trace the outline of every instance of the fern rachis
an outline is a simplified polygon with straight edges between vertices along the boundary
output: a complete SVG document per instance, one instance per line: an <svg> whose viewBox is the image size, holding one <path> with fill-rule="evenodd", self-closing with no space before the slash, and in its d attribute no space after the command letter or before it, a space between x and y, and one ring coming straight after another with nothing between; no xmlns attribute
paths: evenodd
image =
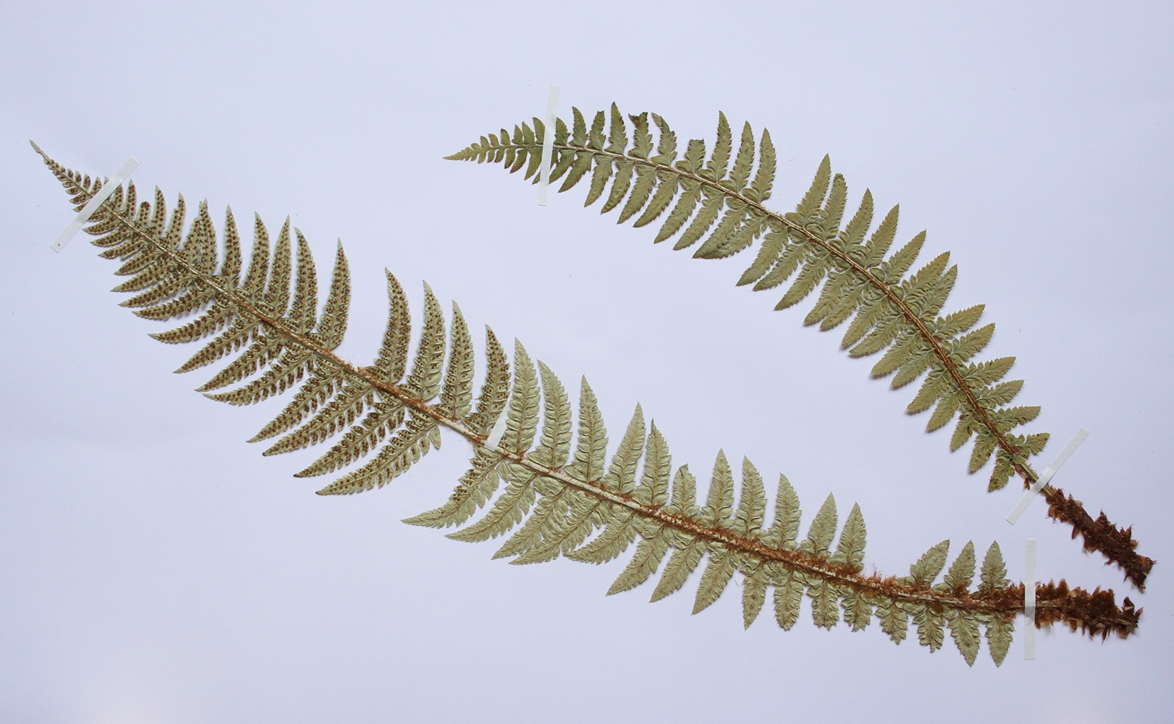
<svg viewBox="0 0 1174 724"><path fill-rule="evenodd" d="M873 220L873 198L866 190L856 214L841 228L848 191L842 175L832 176L829 158L824 158L809 189L794 212L783 214L766 208L775 173L775 150L768 131L757 140L747 122L737 148L724 114L719 114L717 140L707 161L704 141L690 140L680 161L676 135L659 115L645 113L624 118L613 103L609 116L598 111L589 127L582 113L574 108L571 130L558 118L554 131L551 182L562 178L561 193L590 178L585 206L604 198L602 214L620 208L617 224L636 217L633 226L644 226L667 214L654 242L677 237L676 251L700 244L693 256L721 260L748 249L761 237L758 253L737 282L763 292L795 278L774 309L792 307L824 284L819 297L804 322L826 331L848 322L842 345L853 358L885 352L872 369L873 377L893 376L892 386L898 389L924 376L924 383L906 410L912 414L932 410L926 429L933 431L959 417L949 447L954 452L974 437L968 472L974 473L995 457L988 490L1004 488L1013 473L1022 477L1026 488L1039 479L1027 459L1043 450L1048 434L1015 435L1009 431L1036 418L1039 407L1008 407L1023 381L1001 382L1015 358L973 362L993 335L993 323L975 329L983 310L981 305L939 317L958 272L945 252L908 277L925 239L924 231L889 255L896 233L898 210L895 206L865 241ZM1154 561L1137 553L1131 530L1115 527L1103 513L1094 522L1081 503L1049 484L1043 487L1050 517L1073 526L1073 536L1082 535L1086 550L1095 550L1120 567L1141 591ZM538 166L546 128L538 119L486 137L447 158L499 163L538 182Z"/></svg>
<svg viewBox="0 0 1174 724"><path fill-rule="evenodd" d="M723 454L717 458L704 507L696 504L696 481L686 465L673 470L667 443L638 407L611 461L606 460L607 434L590 386L582 382L576 445L570 402L555 374L516 345L512 386L508 361L491 331L486 331L487 375L474 406L472 345L459 308L448 325L435 298L426 286L424 320L414 361L407 363L410 322L406 300L395 278L388 274L389 324L378 357L370 367L353 366L333 353L346 331L350 274L340 245L323 313L318 314L316 274L306 241L295 229L297 257L287 221L271 250L265 226L257 219L252 257L246 272L231 211L227 214L222 255L205 205L185 235L182 197L169 221L162 194L138 206L132 183L100 207L89 230L104 257L123 261L118 273L132 278L119 287L135 293L136 314L159 321L202 315L156 337L170 343L209 340L182 370L233 357L205 388L237 387L207 396L233 404L250 404L297 387L290 403L255 439L281 438L266 453L278 453L336 439L329 452L303 474L316 476L353 463L360 465L321 490L321 494L354 493L386 484L440 444L440 426L454 431L473 445L473 461L447 503L407 522L441 528L467 523L480 509L488 512L450 537L477 541L513 532L500 552L519 564L565 557L597 564L614 558L639 539L636 553L609 592L634 588L664 566L654 599L671 594L707 559L695 601L696 612L718 599L736 572L744 575L744 624L753 623L773 586L776 619L785 629L794 625L803 593L812 599L815 624L831 628L842 617L857 631L876 618L895 642L904 639L912 616L922 643L936 650L948 630L968 662L974 662L982 623L996 663L1007 653L1015 613L1023 609L1023 585L1008 585L997 544L984 557L978 589L971 590L976 563L972 544L967 544L939 584L934 582L947 564L948 541L932 547L902 579L861 574L866 531L859 507L853 507L833 548L839 521L830 495L799 541L799 499L785 478L780 479L773 524L764 530L766 499L761 477L748 461L743 462L741 495L735 506L733 473ZM1112 592L1069 590L1064 582L1037 587L1038 623L1061 621L1094 634L1131 633L1141 612L1115 605ZM68 171L46 156L46 162L80 206L96 192L101 181ZM503 413L507 425L499 443L489 446L490 431Z"/></svg>

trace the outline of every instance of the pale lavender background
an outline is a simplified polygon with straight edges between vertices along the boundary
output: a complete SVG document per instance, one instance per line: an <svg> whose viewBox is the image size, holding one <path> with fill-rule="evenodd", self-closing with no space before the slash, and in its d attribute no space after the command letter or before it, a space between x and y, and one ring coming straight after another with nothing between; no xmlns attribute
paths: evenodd
<svg viewBox="0 0 1174 724"><path fill-rule="evenodd" d="M0 12L0 220L6 281L0 289L0 410L0 721L37 723L237 722L870 720L1161 721L1172 708L1171 382L1171 6L1167 3L987 3L978 11L908 3L520 3L498 6L437 2L384 6L6 2ZM31 137L67 165L107 176L134 154L138 186L208 201L219 226L229 201L246 228L255 210L275 229L288 213L310 239L324 274L340 236L354 268L354 314L343 354L364 364L375 351L385 317L383 267L400 276L418 312L425 278L443 300L458 299L474 330L489 322L505 341L519 337L573 389L586 374L599 396L615 444L637 400L666 434L675 456L706 478L719 444L735 463L748 455L771 482L781 470L793 480L809 517L832 490L843 514L858 500L869 524L868 566L897 575L939 539L1003 545L1012 578L1022 577L1024 537L1039 538L1041 577L1115 588L1146 609L1140 634L1128 641L1093 642L1062 630L1040 633L1037 661L1024 662L1020 636L1000 670L983 651L971 670L951 645L934 655L910 640L896 648L874 624L865 634L815 629L806 608L795 630L781 633L767 612L744 633L736 585L710 610L691 618L692 589L649 606L650 587L607 599L603 594L623 563L594 567L567 562L520 568L489 560L494 544L466 545L397 521L443 502L463 468L469 447L455 437L388 489L340 500L315 497L316 482L291 479L309 457L266 459L244 441L279 409L274 403L240 411L190 392L206 378L168 374L193 352L152 342L154 326L117 307L112 270L79 237L59 256L46 247L72 216L61 190L26 144ZM847 178L854 202L870 186L881 210L902 202L902 240L929 229L924 261L949 248L961 271L950 309L984 301L999 330L986 356L1018 354L1023 403L1044 406L1035 429L1055 433L1048 460L1081 425L1093 432L1056 481L1135 530L1159 567L1140 597L1032 507L1015 529L1002 520L1019 493L985 494L985 479L965 475L966 453L947 454L948 432L924 435L925 418L901 414L914 391L891 392L838 350L838 336L801 328L804 309L770 313L776 298L733 287L748 259L703 264L582 207L582 189L537 207L535 189L499 169L440 160L482 134L545 112L548 85L563 86L563 106L660 112L684 138L713 136L717 111L771 130L781 155L773 207L791 208L826 152Z"/></svg>

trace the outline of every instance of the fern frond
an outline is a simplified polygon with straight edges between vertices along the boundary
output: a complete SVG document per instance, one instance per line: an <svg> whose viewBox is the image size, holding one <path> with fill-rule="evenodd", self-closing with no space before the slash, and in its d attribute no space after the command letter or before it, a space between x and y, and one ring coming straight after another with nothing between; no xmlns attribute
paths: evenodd
<svg viewBox="0 0 1174 724"><path fill-rule="evenodd" d="M973 474L995 458L987 489L1004 488L1013 473L1028 487L1039 478L1028 461L1041 450L1048 434L1015 435L1012 430L1033 420L1038 407L1008 407L1022 385L995 387L1014 359L977 363L970 362L991 340L994 324L970 331L982 313L982 306L940 316L958 274L945 252L910 274L926 240L925 231L889 255L897 228L898 210L895 206L865 242L873 218L873 198L868 190L847 225L840 226L847 208L847 184L841 174L833 174L828 156L821 161L809 189L791 213L780 213L764 207L776 170L776 156L769 133L764 130L757 140L749 124L744 124L735 154L731 128L724 114L719 113L716 142L707 160L704 140L689 140L684 158L676 161L677 138L663 119L654 114L656 139L646 113L624 117L613 103L609 113L597 112L589 133L581 110L573 108L572 134L558 121L553 145L557 168L571 168L559 191L564 192L590 177L585 207L605 198L601 214L621 207L617 224L637 216L634 227L650 223L672 207L653 240L656 244L676 236L675 251L696 246L694 257L719 260L742 252L761 239L757 253L737 282L762 292L793 280L774 308L789 309L820 289L819 297L803 322L826 331L848 323L841 345L853 358L885 353L872 369L874 378L895 374L892 386L899 389L924 375L924 384L906 410L913 415L932 409L926 428L932 432L960 419L949 444L953 452L976 436L968 470ZM515 172L525 158L532 162L525 176L539 182L532 163L541 154L546 128L536 121L517 126L513 135L489 136L446 158L504 164ZM1088 525L1075 511L1066 518L1084 538L1086 549L1098 551L1123 568L1127 577L1142 591L1153 561L1134 552L1129 530ZM1042 491L1056 512L1065 499L1061 490L1048 485ZM604 123L609 124L608 145L603 144ZM660 154L650 156L655 141Z"/></svg>
<svg viewBox="0 0 1174 724"><path fill-rule="evenodd" d="M214 230L202 211L186 244L179 244L178 211L165 229L158 203L150 215L134 207L130 192L99 208L90 227L106 229L99 246L113 237L155 257L154 264L167 270L144 288L166 287L175 297L193 290L208 294L226 331L206 345L195 365L240 352L205 388L241 385L215 396L243 405L301 384L288 405L255 439L281 438L267 453L286 452L342 435L329 452L299 475L315 475L356 464L318 493L349 494L383 486L441 444L441 426L468 440L475 449L471 465L446 503L407 522L438 528L470 523L448 537L475 542L510 534L497 555L524 564L564 557L596 563L614 558L636 543L636 552L608 593L634 588L661 571L653 601L673 594L705 560L693 609L699 613L719 598L738 573L744 580L744 625L755 620L773 586L776 619L785 630L796 622L804 594L811 599L815 625L831 628L842 618L858 631L875 617L895 641L903 639L910 616L918 625L919 640L933 650L943 643L945 626L968 662L973 663L982 625L996 664L1007 653L1015 614L1023 609L1023 586L1008 586L997 545L984 558L979 588L970 590L975 564L972 546L965 549L940 585L934 582L946 563L948 543L933 547L902 579L861 574L865 543L864 518L854 506L831 553L837 530L836 504L830 496L810 523L805 541L798 543L799 497L781 476L773 524L764 531L766 500L760 475L749 461L743 461L741 493L736 505L733 473L723 452L717 455L704 506L698 507L696 481L685 465L673 472L668 446L654 424L648 431L638 406L615 453L608 462L606 427L593 391L583 379L576 425L561 381L544 363L536 366L517 342L511 386L508 363L491 332L487 334L488 372L474 413L471 406L472 346L457 307L448 334L437 300L425 286L424 321L414 363L405 381L409 314L399 284L388 275L391 312L383 345L373 366L357 367L333 354L344 328L349 294L345 258L339 249L329 296L321 317L317 317L316 282L308 245L298 230L295 265L288 222L271 252L259 218L252 260L243 281L230 244L216 269ZM1094 634L1131 633L1141 612L1115 606L1112 592L1070 590L1063 581L1038 588L1037 609L1041 622L1061 621ZM727 171L733 143L725 134L700 174L737 185L748 178L745 140ZM99 185L46 159L76 203L95 193ZM487 432L504 411L505 429L499 443L491 444ZM645 126L635 134L639 152L650 152ZM602 122L596 121L588 143L601 144ZM613 116L611 142L625 138ZM516 136L527 143L535 134L522 129ZM759 174L759 189L770 188Z"/></svg>

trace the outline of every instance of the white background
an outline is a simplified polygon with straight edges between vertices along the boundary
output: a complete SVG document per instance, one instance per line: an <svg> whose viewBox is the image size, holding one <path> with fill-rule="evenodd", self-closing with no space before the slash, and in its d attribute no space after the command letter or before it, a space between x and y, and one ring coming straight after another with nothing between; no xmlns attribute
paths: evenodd
<svg viewBox="0 0 1174 724"><path fill-rule="evenodd" d="M969 12L932 4L824 3L416 3L391 6L8 2L0 8L0 232L5 262L0 297L0 615L0 720L8 722L767 721L1161 721L1174 707L1170 517L1172 85L1170 4L990 3ZM810 517L832 491L843 515L858 501L868 524L867 566L896 576L937 541L1001 543L1012 579L1022 578L1024 537L1039 538L1041 578L1112 587L1145 609L1140 631L1128 640L1092 641L1063 629L1039 632L1038 661L1024 662L1021 631L1001 669L983 651L972 669L948 642L934 655L911 639L895 647L874 623L865 633L816 629L805 607L793 631L779 631L768 610L744 632L736 583L711 609L691 618L693 580L681 594L649 606L650 585L612 598L603 595L623 564L514 566L489 560L494 544L467 545L398 521L444 502L470 451L456 436L385 490L339 499L314 496L322 481L292 479L310 456L263 457L246 442L281 406L232 409L191 393L207 376L168 374L196 350L152 342L154 326L117 307L112 270L79 236L58 256L47 246L73 215L59 186L27 144L31 137L67 166L107 176L134 154L138 187L208 202L219 227L229 202L246 233L255 210L275 232L286 215L310 238L324 278L340 236L353 268L354 304L344 357L369 362L385 324L384 267L400 277L418 314L425 278L444 302L459 300L478 341L487 322L507 344L517 336L575 392L584 374L597 392L615 445L637 400L704 483L720 446L735 464L748 455L770 482L785 471ZM983 358L1018 355L1013 377L1028 380L1018 402L1044 407L1028 430L1053 432L1041 469L1081 425L1093 432L1055 482L1135 531L1143 552L1160 561L1142 596L1046 518L1038 500L1014 529L1003 520L1020 492L985 493L987 471L966 476L967 450L948 454L948 431L925 435L926 418L902 413L916 388L893 392L838 349L839 335L801 327L807 307L771 313L776 298L733 286L750 258L702 263L583 205L582 187L538 208L535 188L499 168L441 160L486 133L544 113L550 83L563 86L562 109L658 111L684 139L713 137L718 112L771 130L780 158L772 207L786 212L798 201L825 152L848 180L853 205L869 186L881 212L902 203L901 242L928 228L923 263L947 249L961 270L949 311L982 302L999 330Z"/></svg>

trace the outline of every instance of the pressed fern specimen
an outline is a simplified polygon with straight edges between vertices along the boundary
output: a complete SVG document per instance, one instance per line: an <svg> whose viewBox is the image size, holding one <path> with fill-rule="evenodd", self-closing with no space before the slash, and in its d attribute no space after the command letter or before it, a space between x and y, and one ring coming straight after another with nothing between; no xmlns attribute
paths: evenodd
<svg viewBox="0 0 1174 724"><path fill-rule="evenodd" d="M179 371L189 371L232 357L200 390L213 399L236 405L252 404L296 388L289 403L253 440L277 439L264 454L277 454L333 440L327 452L298 475L317 476L351 468L318 492L324 495L357 493L387 484L441 443L441 427L459 434L474 446L471 464L447 502L406 522L440 528L463 525L486 507L481 517L449 537L476 542L512 532L496 555L520 564L566 558L598 564L616 558L639 539L635 553L608 593L634 589L664 567L651 598L657 600L677 591L706 557L693 611L712 605L737 572L743 576L744 625L756 620L772 587L775 619L786 630L798 620L802 596L810 598L814 624L831 629L842 618L856 631L873 620L897 643L906 637L911 617L920 643L936 651L949 634L968 663L974 664L983 628L993 660L1001 664L1011 641L1015 614L1023 610L1024 585L1009 585L999 546L991 544L979 570L973 544L967 543L938 583L948 559L949 541L932 546L902 578L862 574L866 529L860 509L854 505L836 539L839 515L830 495L799 540L799 497L781 475L772 524L765 530L766 498L763 480L750 461L743 461L741 490L736 507L734 474L723 453L717 456L704 505L698 506L696 480L686 465L673 470L667 442L638 406L611 460L606 460L607 434L593 391L582 381L576 435L568 395L554 373L516 344L513 369L490 329L486 335L487 374L474 406L474 352L467 327L457 307L447 328L442 309L427 285L420 342L409 369L410 315L399 281L388 273L389 321L377 358L371 366L354 366L334 354L346 331L350 274L340 245L325 304L319 314L316 272L306 240L295 228L296 256L288 219L273 243L258 217L247 270L231 209L226 215L222 253L205 203L184 233L185 205L181 196L169 217L162 193L140 204L132 183L97 208L88 231L104 257L122 262L116 274L129 278L114 289L135 295L121 303L143 318L162 321L196 315L193 320L152 336L168 344L208 341ZM1140 617L1127 598L1119 608L1111 591L1070 589L1064 581L1037 586L1036 625L1060 622L1093 635L1130 634ZM68 170L41 153L79 209L100 189L102 181Z"/></svg>
<svg viewBox="0 0 1174 724"><path fill-rule="evenodd" d="M993 336L994 324L978 327L983 305L939 316L958 274L945 252L908 276L923 245L925 231L890 254L897 230L898 208L892 208L869 237L874 212L871 192L866 190L854 216L842 227L848 191L842 175L832 176L829 157L823 158L810 188L793 212L779 214L763 205L770 196L776 169L775 149L766 130L757 141L749 123L745 123L735 155L731 130L724 114L719 114L717 138L707 161L705 141L689 140L679 161L677 137L660 115L644 113L625 119L613 103L609 115L598 111L589 128L582 113L575 107L571 130L558 118L554 131L551 181L562 178L561 193L590 177L585 207L605 198L601 214L620 208L617 224L633 218L635 228L650 224L668 212L653 242L676 238L675 251L698 245L694 257L720 260L748 249L761 238L756 256L737 282L759 291L773 289L794 278L774 309L791 308L822 285L817 301L803 322L826 331L848 322L841 346L854 358L885 352L872 369L873 378L893 376L892 388L900 388L926 376L907 411L913 415L933 408L926 428L932 432L958 418L949 446L954 452L974 437L968 472L974 473L995 457L988 490L1001 489L1015 473L1029 487L1039 479L1027 460L1044 448L1048 433L1015 434L1010 431L1036 418L1039 406L1008 406L1022 388L1022 380L1003 381L1015 358L973 361ZM1087 550L1097 551L1124 570L1127 579L1142 591L1154 561L1137 553L1131 529L1114 526L1103 512L1094 521L1079 502L1051 485L1043 486L1049 516L1072 526ZM537 120L488 135L448 159L498 163L537 182L546 126Z"/></svg>

